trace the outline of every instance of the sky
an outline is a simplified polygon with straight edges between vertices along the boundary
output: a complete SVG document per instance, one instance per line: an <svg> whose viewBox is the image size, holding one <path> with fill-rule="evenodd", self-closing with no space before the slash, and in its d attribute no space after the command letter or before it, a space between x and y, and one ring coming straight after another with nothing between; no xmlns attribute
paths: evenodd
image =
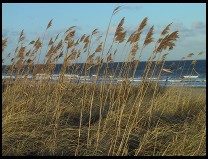
<svg viewBox="0 0 208 159"><path fill-rule="evenodd" d="M17 45L18 39L21 31L24 29L24 33L26 37L25 42L26 43L43 36L47 25L50 20L53 19L52 25L45 34L45 41L49 41L50 37L55 38L58 33L63 33L70 27L76 25L76 38L80 37L84 34L90 34L93 30L97 28L100 35L105 35L112 12L118 5L122 6L119 12L116 13L113 18L109 30L109 34L106 45L107 50L110 46L117 26L122 18L125 17L124 28L127 32L128 36L137 29L142 20L146 17L148 18L147 25L143 32L141 40L143 41L150 27L154 24L154 33L153 37L155 42L158 39L160 34L165 27L173 21L169 32L178 31L180 37L176 43L176 45L170 53L166 60L179 60L183 57L192 52L196 55L189 59L206 59L206 3L127 3L53 3L2 3L2 38L8 38L8 43L2 58L5 58L8 52L13 52ZM154 48L153 44L144 49L141 59L144 61L148 59ZM120 50L115 58L115 61L121 61L124 59L124 55ZM85 55L83 55L79 62L85 61ZM201 56L197 56L197 54L202 51L205 53ZM9 64L11 60L7 59L4 64ZM60 64L64 59L60 59Z"/></svg>

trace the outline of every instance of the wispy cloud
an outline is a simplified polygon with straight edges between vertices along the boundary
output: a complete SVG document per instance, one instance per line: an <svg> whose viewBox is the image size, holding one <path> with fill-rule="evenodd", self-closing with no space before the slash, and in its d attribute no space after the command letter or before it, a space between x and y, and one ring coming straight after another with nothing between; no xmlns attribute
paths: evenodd
<svg viewBox="0 0 208 159"><path fill-rule="evenodd" d="M206 35L206 24L204 22L196 21L192 23L192 29L200 34Z"/></svg>
<svg viewBox="0 0 208 159"><path fill-rule="evenodd" d="M7 29L3 28L2 31L2 37L9 37L13 36L11 37L16 37L16 38L20 35L21 31L11 31Z"/></svg>
<svg viewBox="0 0 208 159"><path fill-rule="evenodd" d="M74 18L73 21L76 22L78 21L78 18Z"/></svg>
<svg viewBox="0 0 208 159"><path fill-rule="evenodd" d="M194 21L192 24L192 28L197 29L206 29L206 24L204 22L198 21Z"/></svg>
<svg viewBox="0 0 208 159"><path fill-rule="evenodd" d="M129 35L137 30L139 26L139 24L137 25L132 25L134 24L128 26L124 26L124 30L128 31L127 32L127 35ZM108 34L110 35L114 35L117 27L117 25L113 25L111 26L110 26ZM149 30L151 26L152 25L147 24L143 30L142 34L147 34L147 33Z"/></svg>
<svg viewBox="0 0 208 159"><path fill-rule="evenodd" d="M123 6L122 9L130 11L135 10L139 10L143 9L143 6L139 5L135 5L137 6Z"/></svg>
<svg viewBox="0 0 208 159"><path fill-rule="evenodd" d="M194 22L193 21L192 26L188 27L186 26L181 22L177 23L173 23L170 28L170 32L173 31L179 31L179 33L180 39L191 38L195 37L199 35L202 35L206 33L206 24L205 24L202 22ZM158 33L161 32L166 26L157 25L155 30L157 34Z"/></svg>
<svg viewBox="0 0 208 159"><path fill-rule="evenodd" d="M45 33L45 35L44 39L47 40L45 41L50 40L50 38L55 38L60 32L60 36L62 36L68 28L59 28L61 29L49 30L45 32L43 31L37 32L39 31L33 31L27 32L29 31L24 31L24 34L26 38L25 40L33 40L38 38L38 37L42 38ZM2 37L8 37L12 39L18 39L19 36L21 32L21 29L20 31L12 30L13 31L3 28L2 31ZM79 32L83 29L81 27L77 27L76 26L75 31L76 29L75 38L77 38L81 35L80 34Z"/></svg>
<svg viewBox="0 0 208 159"><path fill-rule="evenodd" d="M173 23L171 26L169 31L170 33L174 31L179 31L180 37L181 38L189 38L194 37L198 35L202 35L206 33L206 24L202 22L193 22L192 26L188 27L183 24L184 23ZM168 24L166 25L154 25L154 35L159 35L165 29ZM127 35L129 35L133 32L137 30L139 26L139 24L137 25L132 25L128 26L125 28L127 31ZM145 35L147 34L149 30L152 25L151 24L147 24L143 30L142 34ZM111 27L110 28L109 33L112 34L114 34L117 26L115 25Z"/></svg>
<svg viewBox="0 0 208 159"><path fill-rule="evenodd" d="M9 31L6 29L2 29L2 37L4 38L8 36Z"/></svg>

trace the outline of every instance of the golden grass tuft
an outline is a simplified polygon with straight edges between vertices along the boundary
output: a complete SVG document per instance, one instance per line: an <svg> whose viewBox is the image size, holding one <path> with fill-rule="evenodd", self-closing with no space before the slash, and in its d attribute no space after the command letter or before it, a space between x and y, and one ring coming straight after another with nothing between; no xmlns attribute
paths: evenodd
<svg viewBox="0 0 208 159"><path fill-rule="evenodd" d="M149 32L147 34L143 45L146 46L152 42L153 42L153 38L152 38L154 27L153 25L149 30Z"/></svg>

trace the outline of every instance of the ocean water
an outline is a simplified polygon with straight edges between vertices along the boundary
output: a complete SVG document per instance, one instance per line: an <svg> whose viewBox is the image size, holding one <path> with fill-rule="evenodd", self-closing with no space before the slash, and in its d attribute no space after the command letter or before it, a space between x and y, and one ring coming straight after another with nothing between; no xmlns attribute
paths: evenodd
<svg viewBox="0 0 208 159"><path fill-rule="evenodd" d="M98 70L98 66L89 67L89 65L81 64L74 64L67 68L65 76L65 81L75 82L79 82L81 83L85 82L92 83L96 80L97 83L101 83L104 78L107 83L121 83L127 76L130 82L135 85L140 84L142 80L144 73L144 69L148 62L139 62L138 66L135 73L133 67L128 67L132 64L134 66L135 63L128 63L117 62L105 64L99 69L98 77L94 76ZM206 87L206 60L197 60L196 65L191 65L192 60L188 61L165 61L163 68L171 69L172 73L169 73L162 71L159 79L158 75L161 69L162 64L158 64L154 69L155 62L152 63L147 79L150 79L152 81L159 81L159 85L178 86ZM62 64L56 64L53 74L50 79L55 82L58 80L58 76L62 68ZM13 76L9 75L5 69L6 67L4 64L2 67L2 78L15 78L15 70ZM194 76L198 76L198 78L183 78L183 76L190 76L190 75ZM32 79L32 71L27 78ZM41 75L37 75L35 80L39 80ZM124 64L126 69L121 69ZM152 73L155 68L155 70L152 78ZM20 77L18 78L23 78L24 76ZM47 76L42 78L48 78ZM107 71L107 76L105 75ZM119 73L122 72L122 74Z"/></svg>

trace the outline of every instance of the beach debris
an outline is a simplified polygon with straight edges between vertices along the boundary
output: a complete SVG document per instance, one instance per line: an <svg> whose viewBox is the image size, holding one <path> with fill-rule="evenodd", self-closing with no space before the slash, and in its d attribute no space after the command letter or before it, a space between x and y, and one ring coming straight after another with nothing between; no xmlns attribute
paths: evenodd
<svg viewBox="0 0 208 159"><path fill-rule="evenodd" d="M165 72L172 73L174 72L170 69L161 69Z"/></svg>

